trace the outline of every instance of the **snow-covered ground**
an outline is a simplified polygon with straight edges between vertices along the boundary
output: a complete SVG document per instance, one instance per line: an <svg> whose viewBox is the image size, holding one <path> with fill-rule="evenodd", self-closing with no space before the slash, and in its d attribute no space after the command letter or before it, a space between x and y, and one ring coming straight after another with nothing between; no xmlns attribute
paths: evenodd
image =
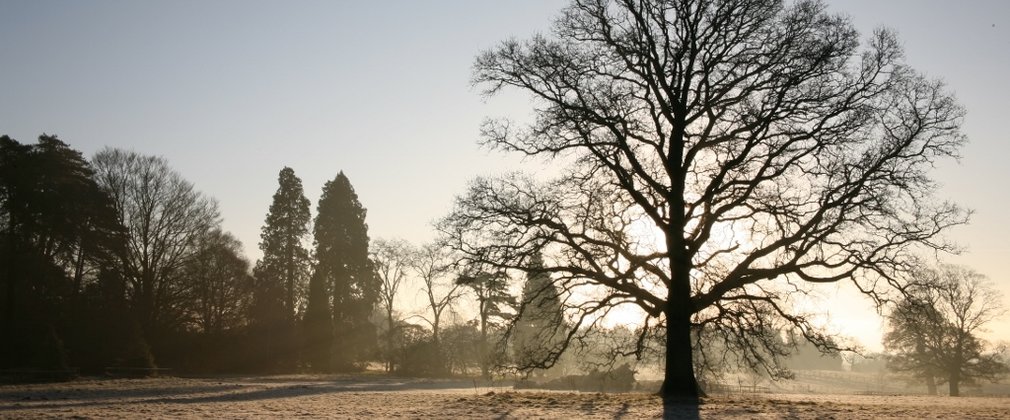
<svg viewBox="0 0 1010 420"><path fill-rule="evenodd" d="M126 379L85 379L64 383L0 385L0 418L249 418L539 418L552 419L575 418L657 418L663 414L662 402L655 396L640 393L614 394L514 391L461 380L402 379L379 376L356 376L284 375L280 376ZM788 394L757 394L753 395L718 395L705 399L697 414L701 418L899 418L1002 419L1010 417L1010 398Z"/></svg>

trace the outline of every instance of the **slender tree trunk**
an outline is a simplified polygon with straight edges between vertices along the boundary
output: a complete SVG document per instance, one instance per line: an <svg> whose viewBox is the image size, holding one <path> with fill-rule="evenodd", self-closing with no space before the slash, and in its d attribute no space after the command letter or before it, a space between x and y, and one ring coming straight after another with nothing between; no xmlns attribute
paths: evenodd
<svg viewBox="0 0 1010 420"><path fill-rule="evenodd" d="M481 305L481 337L479 349L480 353L480 366L482 378L489 379L490 377L488 348L487 343L487 316L484 314L483 303Z"/></svg>
<svg viewBox="0 0 1010 420"><path fill-rule="evenodd" d="M82 290L82 286L84 269L85 255L83 238L79 244L78 252L76 257L73 282L74 284L74 289L73 293L75 296L80 294Z"/></svg>
<svg viewBox="0 0 1010 420"><path fill-rule="evenodd" d="M927 390L929 395L937 395L937 387L936 383L935 378L932 374L927 374L926 377Z"/></svg>
<svg viewBox="0 0 1010 420"><path fill-rule="evenodd" d="M949 387L949 395L955 397L960 395L959 391L960 373L960 367L965 364L965 360L963 356L963 338L960 333L957 338L957 344L954 361L957 361L949 371L948 381Z"/></svg>
<svg viewBox="0 0 1010 420"><path fill-rule="evenodd" d="M439 318L436 314L432 327L433 327L433 346L435 355L436 371L436 375L443 375L446 370L446 365L443 360L440 342L439 329Z"/></svg>
<svg viewBox="0 0 1010 420"><path fill-rule="evenodd" d="M959 391L960 373L959 371L952 371L949 375L948 386L949 384L949 396L956 397L960 395Z"/></svg>
<svg viewBox="0 0 1010 420"><path fill-rule="evenodd" d="M392 372L393 366L393 334L394 330L392 310L391 304L387 306L390 308L387 311L387 350L388 352L387 357L386 372Z"/></svg>

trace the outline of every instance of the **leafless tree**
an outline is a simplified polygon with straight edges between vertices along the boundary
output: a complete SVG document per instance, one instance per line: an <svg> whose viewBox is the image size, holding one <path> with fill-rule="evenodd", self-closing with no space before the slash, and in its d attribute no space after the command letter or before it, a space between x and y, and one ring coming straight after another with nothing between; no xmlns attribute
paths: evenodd
<svg viewBox="0 0 1010 420"><path fill-rule="evenodd" d="M154 330L179 327L185 322L188 287L182 276L184 267L197 251L198 240L211 229L219 225L217 203L195 190L194 186L169 167L166 159L115 149L105 149L96 154L93 160L97 181L112 197L121 222L128 229L127 250L122 262L122 273L128 284L128 294L140 324L149 335Z"/></svg>
<svg viewBox="0 0 1010 420"><path fill-rule="evenodd" d="M399 320L394 319L394 308L395 300L401 284L406 277L413 264L415 251L411 245L403 240L388 240L378 239L372 243L370 253L375 270L381 282L379 292L379 299L385 311L387 324L386 339L388 357L386 369L390 372L393 368L394 338L395 329Z"/></svg>
<svg viewBox="0 0 1010 420"><path fill-rule="evenodd" d="M454 303L461 295L461 286L452 280L452 262L446 248L434 243L430 243L422 246L418 249L414 261L413 269L422 283L422 289L427 300L427 308L430 312L430 316L419 316L432 327L432 337L435 353L438 358L438 372L444 372L446 368L442 359L443 353L440 334L443 317L447 310L451 311Z"/></svg>
<svg viewBox="0 0 1010 420"><path fill-rule="evenodd" d="M926 382L931 394L936 394L936 385L947 382L950 396L959 396L961 383L972 384L981 379L996 380L1009 370L1000 358L999 352L986 352L988 345L979 335L987 325L1005 313L1000 295L986 277L968 268L954 265L942 265L936 268L921 268L909 288L907 298L896 305L888 316L890 329L884 337L884 345L894 353L888 358L888 369L910 373Z"/></svg>
<svg viewBox="0 0 1010 420"><path fill-rule="evenodd" d="M192 307L193 319L201 331L207 334L220 334L230 329L243 326L246 321L246 315L252 300L253 279L249 273L249 262L241 256L241 243L229 233L214 229L201 236L198 240L195 253L186 265L183 274L188 286Z"/></svg>
<svg viewBox="0 0 1010 420"><path fill-rule="evenodd" d="M467 263L497 270L523 270L533 253L541 252L560 294L581 298L565 300L576 331L615 306L634 305L665 332L664 397L697 399L692 347L699 331L720 334L741 358L758 365L776 364L776 347L751 340L781 322L824 349L832 342L791 305L811 284L847 281L879 299L888 284L901 285L893 272L907 269L906 256L919 246L947 252L953 248L940 237L946 228L967 221L967 211L933 199L934 184L927 174L938 159L955 156L965 139L960 130L963 111L940 82L928 80L903 63L900 43L891 31L877 30L861 48L858 33L846 17L830 14L819 1L741 0L574 0L557 19L551 35L536 35L526 41L510 40L476 57L473 80L490 96L514 88L533 97L535 120L527 127L497 118L483 125L483 142L491 148L568 163L566 174L544 182L520 175L475 180L439 228Z"/></svg>

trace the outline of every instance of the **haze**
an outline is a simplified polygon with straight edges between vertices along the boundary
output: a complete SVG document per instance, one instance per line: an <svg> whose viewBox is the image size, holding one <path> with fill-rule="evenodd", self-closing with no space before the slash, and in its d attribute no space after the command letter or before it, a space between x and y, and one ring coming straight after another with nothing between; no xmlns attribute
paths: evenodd
<svg viewBox="0 0 1010 420"><path fill-rule="evenodd" d="M545 30L565 1L522 1L354 2L270 2L224 1L135 2L121 1L64 2L0 1L0 130L14 138L29 143L41 133L55 134L88 157L107 145L163 157L200 190L219 201L225 227L243 242L248 259L259 259L259 235L280 168L294 167L314 208L322 185L341 170L348 175L368 213L367 220L372 238L402 238L419 244L434 237L429 222L444 215L471 177L519 169L549 172L540 162L509 158L477 147L479 123L487 116L529 117L530 107L524 95L507 95L485 103L469 83L474 55L506 39ZM965 254L945 260L973 267L995 281L1010 307L1010 225L1004 219L1010 212L1010 167L1004 163L1010 151L1004 128L1010 95L1010 3L999 1L835 1L830 6L849 14L864 35L882 23L897 30L905 45L908 61L914 68L945 80L968 111L964 129L970 140L960 163L938 167L934 178L943 184L939 196L976 210L970 225L952 230L950 237L966 247ZM834 325L870 348L880 348L880 323L871 307L845 292L830 309ZM1010 322L1005 317L991 329L990 338L998 341L1010 338Z"/></svg>

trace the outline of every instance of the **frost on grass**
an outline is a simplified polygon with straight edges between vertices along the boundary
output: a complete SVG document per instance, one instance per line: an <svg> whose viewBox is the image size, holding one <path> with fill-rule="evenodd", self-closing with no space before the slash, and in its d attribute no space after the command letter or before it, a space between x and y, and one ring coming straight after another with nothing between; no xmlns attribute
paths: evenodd
<svg viewBox="0 0 1010 420"><path fill-rule="evenodd" d="M342 376L288 375L286 376L80 380L66 383L6 385L0 386L0 418L76 417L81 418L168 418L191 417L236 418L318 417L341 418L626 418L657 418L663 414L660 398L644 393L609 394L529 391L514 391L504 388L474 387L471 381ZM754 395L718 395L704 400L699 410L701 418L1003 418L1010 410L1010 398L842 395L758 394Z"/></svg>

